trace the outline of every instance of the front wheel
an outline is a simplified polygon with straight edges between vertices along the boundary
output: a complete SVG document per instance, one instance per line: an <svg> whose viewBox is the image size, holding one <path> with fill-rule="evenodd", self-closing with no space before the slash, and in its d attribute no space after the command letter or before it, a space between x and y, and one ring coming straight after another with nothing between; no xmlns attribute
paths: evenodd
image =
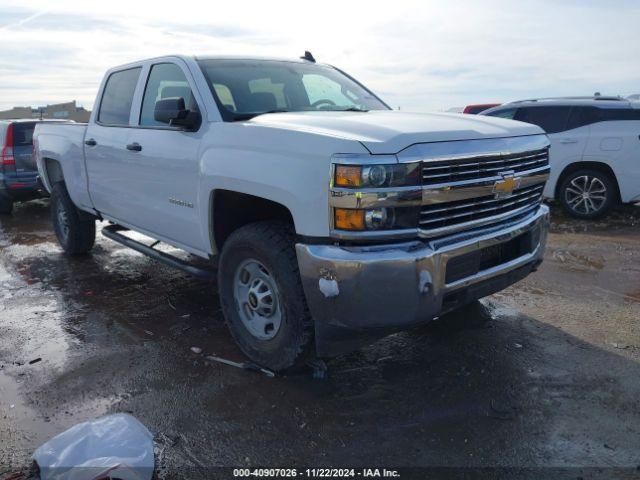
<svg viewBox="0 0 640 480"><path fill-rule="evenodd" d="M74 255L87 253L93 247L95 240L95 220L82 219L80 212L73 203L63 183L57 183L52 187L51 198L51 214L55 233L62 248L67 254Z"/></svg>
<svg viewBox="0 0 640 480"><path fill-rule="evenodd" d="M617 192L615 183L608 174L597 170L583 169L569 174L563 181L559 190L559 200L565 211L573 217L584 219L594 219L604 215L616 204Z"/></svg>
<svg viewBox="0 0 640 480"><path fill-rule="evenodd" d="M258 222L243 227L232 233L225 243L219 262L218 281L220 300L226 322L234 339L242 351L257 364L278 371L301 365L310 358L313 341L313 322L307 306L300 278L294 246L294 239L289 225L279 222Z"/></svg>

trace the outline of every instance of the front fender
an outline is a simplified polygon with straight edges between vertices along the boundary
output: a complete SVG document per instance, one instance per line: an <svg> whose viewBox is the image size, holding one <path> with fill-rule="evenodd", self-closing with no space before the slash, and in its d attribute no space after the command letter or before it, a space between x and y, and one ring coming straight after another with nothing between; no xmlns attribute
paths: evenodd
<svg viewBox="0 0 640 480"><path fill-rule="evenodd" d="M296 234L315 237L329 237L329 212L328 199L331 159L335 153L367 153L365 148L358 142L302 132L252 125L246 123L219 123L212 126L201 154L200 167L201 172L198 199L202 207L200 212L204 244L211 244L211 195L217 188L251 195L279 203L289 210L293 218ZM216 253L212 244L212 254Z"/></svg>

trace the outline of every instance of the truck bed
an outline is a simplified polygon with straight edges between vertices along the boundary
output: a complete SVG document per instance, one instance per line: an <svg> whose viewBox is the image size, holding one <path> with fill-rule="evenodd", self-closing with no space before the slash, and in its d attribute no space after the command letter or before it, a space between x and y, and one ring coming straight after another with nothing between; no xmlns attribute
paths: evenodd
<svg viewBox="0 0 640 480"><path fill-rule="evenodd" d="M63 172L69 194L74 203L80 208L91 211L93 207L88 193L84 151L84 140L87 127L87 123L44 123L36 125L33 135L39 173L44 186L50 192L53 184L57 180L54 163L58 163Z"/></svg>

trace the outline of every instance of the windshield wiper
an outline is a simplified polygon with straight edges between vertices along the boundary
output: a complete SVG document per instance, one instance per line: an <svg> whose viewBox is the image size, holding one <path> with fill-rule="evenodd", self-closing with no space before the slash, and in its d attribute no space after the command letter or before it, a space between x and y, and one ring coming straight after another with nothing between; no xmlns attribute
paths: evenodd
<svg viewBox="0 0 640 480"><path fill-rule="evenodd" d="M330 111L340 111L359 112L367 112L370 110L363 109L356 107L348 107L348 108L332 110Z"/></svg>
<svg viewBox="0 0 640 480"><path fill-rule="evenodd" d="M258 115L274 113L283 113L290 112L290 110L284 109L272 109L274 110L270 110L263 112L258 113Z"/></svg>
<svg viewBox="0 0 640 480"><path fill-rule="evenodd" d="M260 115L274 113L283 113L290 112L290 110L282 109L275 109L262 112L240 113L234 113L233 121L242 121L251 119Z"/></svg>

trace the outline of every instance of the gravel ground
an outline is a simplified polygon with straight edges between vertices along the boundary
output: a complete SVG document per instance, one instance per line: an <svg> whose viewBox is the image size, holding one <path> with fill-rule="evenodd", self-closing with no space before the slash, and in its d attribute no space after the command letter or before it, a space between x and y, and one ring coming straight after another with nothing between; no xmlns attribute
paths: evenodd
<svg viewBox="0 0 640 480"><path fill-rule="evenodd" d="M18 205L13 216L0 218L0 478L27 469L34 449L55 434L79 422L112 412L130 412L156 434L157 475L161 478L218 478L218 466L318 466L455 467L459 469L504 468L491 474L526 470L537 478L546 478L554 466L570 478L611 478L613 474L635 478L640 461L640 208L630 207L603 221L589 223L568 219L556 210L545 261L539 271L507 290L415 330L394 335L352 354L328 361L329 377L315 381L308 372L272 378L206 360L208 354L242 361L222 321L215 285L192 279L100 236L90 257L70 259L62 255L50 226L47 200ZM193 345L204 353L192 353Z"/></svg>

